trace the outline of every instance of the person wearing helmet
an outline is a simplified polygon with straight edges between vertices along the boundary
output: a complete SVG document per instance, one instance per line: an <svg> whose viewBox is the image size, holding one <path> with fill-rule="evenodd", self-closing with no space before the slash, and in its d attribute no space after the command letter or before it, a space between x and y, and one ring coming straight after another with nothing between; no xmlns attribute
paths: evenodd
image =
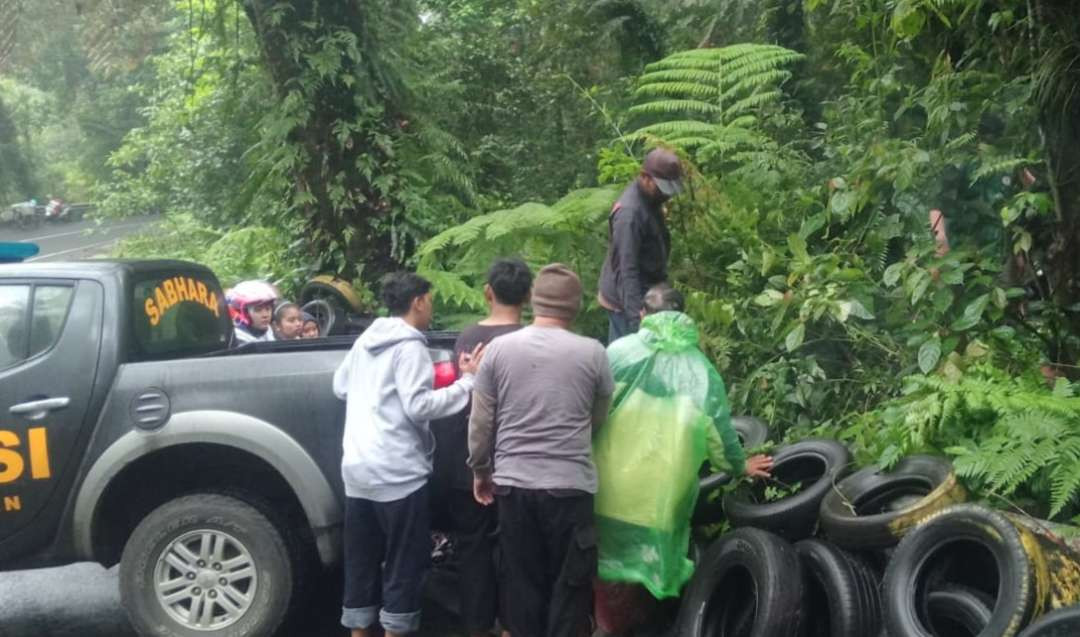
<svg viewBox="0 0 1080 637"><path fill-rule="evenodd" d="M240 345L252 342L274 341L275 339L271 324L275 304L278 298L278 293L274 287L263 281L243 281L228 291L226 297L235 326L235 344Z"/></svg>

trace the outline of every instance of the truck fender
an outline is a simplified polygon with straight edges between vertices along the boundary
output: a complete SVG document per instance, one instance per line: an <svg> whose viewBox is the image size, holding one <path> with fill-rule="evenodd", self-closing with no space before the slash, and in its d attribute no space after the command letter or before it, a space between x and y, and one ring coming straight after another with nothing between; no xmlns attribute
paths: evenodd
<svg viewBox="0 0 1080 637"><path fill-rule="evenodd" d="M129 464L153 452L174 446L196 443L228 446L253 454L269 464L281 475L294 492L304 511L314 536L321 562L328 566L339 563L341 558L340 534L343 516L342 507L331 486L314 460L295 440L280 429L262 420L235 412L207 410L176 413L161 427L151 431L131 430L112 443L93 464L80 487L74 508L73 529L75 548L81 558L94 560L93 539L94 519L98 504L112 480Z"/></svg>

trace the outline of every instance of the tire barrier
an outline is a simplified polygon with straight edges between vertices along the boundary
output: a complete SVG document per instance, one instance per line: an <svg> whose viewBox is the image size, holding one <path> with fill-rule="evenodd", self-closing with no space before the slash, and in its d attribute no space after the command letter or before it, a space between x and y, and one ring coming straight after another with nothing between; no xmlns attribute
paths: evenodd
<svg viewBox="0 0 1080 637"><path fill-rule="evenodd" d="M1054 525L964 502L967 496L947 459L925 455L908 456L887 472L872 466L844 477L851 460L848 450L835 440L810 440L781 447L774 456L774 485L801 485L792 494L781 489L766 500L763 485L740 485L723 497L724 512L733 529L705 548L694 547L696 569L683 594L674 635L681 637L717 636L746 637L1080 637L1080 553L1056 536Z"/></svg>
<svg viewBox="0 0 1080 637"><path fill-rule="evenodd" d="M776 535L758 529L746 528L733 531L716 540L706 552L684 592L675 634L681 637L800 637L803 590L802 570L799 556L793 546Z"/></svg>
<svg viewBox="0 0 1080 637"><path fill-rule="evenodd" d="M896 545L906 532L935 512L966 500L966 492L958 482L951 464L947 459L926 455L915 455L903 459L891 471L883 471L877 467L867 467L843 479L826 495L821 504L820 519L823 532L835 543L851 550L883 548Z"/></svg>
<svg viewBox="0 0 1080 637"><path fill-rule="evenodd" d="M807 440L782 447L773 455L772 483L760 482L741 485L723 498L723 511L733 526L761 528L773 532L790 541L795 541L811 536L817 526L821 501L850 467L851 455L845 446L835 440ZM770 484L784 488L800 486L796 492L773 501L766 501L766 487Z"/></svg>
<svg viewBox="0 0 1080 637"><path fill-rule="evenodd" d="M818 539L807 539L794 544L803 568L804 598L803 637L861 637L878 634L881 628L881 604L878 580L867 566L851 555L832 544Z"/></svg>
<svg viewBox="0 0 1080 637"><path fill-rule="evenodd" d="M978 637L1013 637L1038 616L1054 607L1073 605L1080 601L1077 588L1080 565L1068 551L1031 531L1003 514L977 505L960 503L932 515L902 540L890 562L884 578L885 625L889 635L900 637L935 637L942 634L933 624L936 617L940 623L945 619L928 611L931 594L957 585L973 592L977 598L991 600L991 612Z"/></svg>

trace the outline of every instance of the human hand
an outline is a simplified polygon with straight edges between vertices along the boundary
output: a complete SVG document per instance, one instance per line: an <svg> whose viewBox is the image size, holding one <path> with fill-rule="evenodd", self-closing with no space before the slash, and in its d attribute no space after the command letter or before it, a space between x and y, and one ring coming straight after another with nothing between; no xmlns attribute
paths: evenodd
<svg viewBox="0 0 1080 637"><path fill-rule="evenodd" d="M459 358L458 367L462 374L475 374L479 367L483 357L485 349L484 344L479 344L470 352L462 352Z"/></svg>
<svg viewBox="0 0 1080 637"><path fill-rule="evenodd" d="M762 455L756 455L747 459L745 472L748 477L753 478L770 478L774 462L772 456Z"/></svg>
<svg viewBox="0 0 1080 637"><path fill-rule="evenodd" d="M474 475L473 491L475 500L481 505L488 506L494 502L494 493L495 485L491 475Z"/></svg>

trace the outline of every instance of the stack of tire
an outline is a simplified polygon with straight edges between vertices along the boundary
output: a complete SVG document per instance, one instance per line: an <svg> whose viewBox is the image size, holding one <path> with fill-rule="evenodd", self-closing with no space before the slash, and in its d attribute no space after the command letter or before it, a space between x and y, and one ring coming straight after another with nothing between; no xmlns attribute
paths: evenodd
<svg viewBox="0 0 1080 637"><path fill-rule="evenodd" d="M808 440L779 448L774 455L773 485L802 487L784 497L767 502L764 483L742 485L722 498L723 513L734 528L699 554L695 575L684 591L675 634L683 637L1080 637L1080 598L1080 563L1069 550L1001 513L965 502L967 496L947 459L925 455L908 456L887 472L872 466L850 474L852 458L845 446L833 440ZM716 521L719 505L706 505L697 511L698 518Z"/></svg>

